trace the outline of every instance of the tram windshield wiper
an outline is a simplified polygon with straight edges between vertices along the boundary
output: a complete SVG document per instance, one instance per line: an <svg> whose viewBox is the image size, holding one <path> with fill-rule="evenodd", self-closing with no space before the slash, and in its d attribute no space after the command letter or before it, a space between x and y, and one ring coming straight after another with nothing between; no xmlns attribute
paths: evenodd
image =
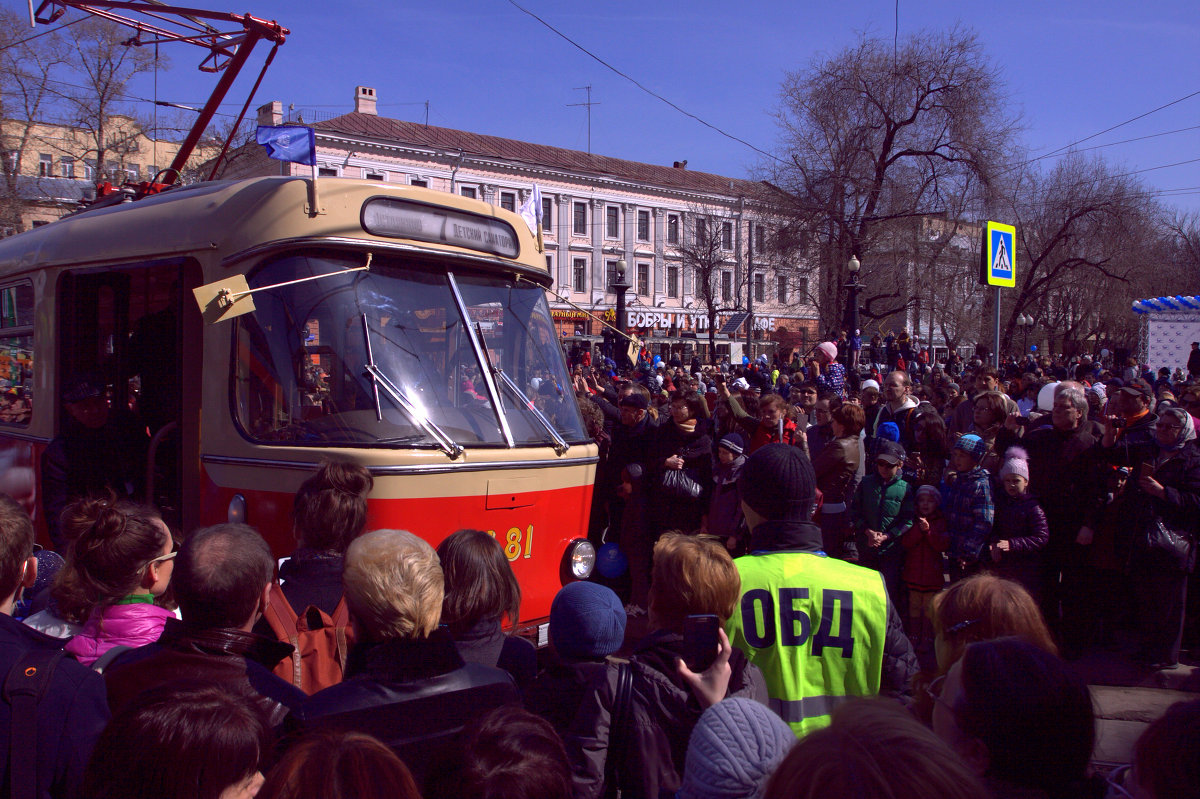
<svg viewBox="0 0 1200 799"><path fill-rule="evenodd" d="M491 365L489 360L489 365L493 374L498 380L501 386L508 389L518 402L526 408L547 432L554 443L553 447L558 455L562 455L569 450L570 446L551 423L525 394L515 382L500 368Z"/></svg>
<svg viewBox="0 0 1200 799"><path fill-rule="evenodd" d="M365 365L365 374L372 382L377 417L382 421L382 410L379 395L380 389L418 426L453 460L464 454L464 448L450 437L437 425L428 418L427 414L383 373L374 362L368 321L365 312L362 317L367 361Z"/></svg>

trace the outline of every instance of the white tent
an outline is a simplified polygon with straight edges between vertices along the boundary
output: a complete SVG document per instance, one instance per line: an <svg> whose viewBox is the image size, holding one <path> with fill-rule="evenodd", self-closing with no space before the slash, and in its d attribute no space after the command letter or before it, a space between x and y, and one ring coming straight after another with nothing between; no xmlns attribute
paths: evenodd
<svg viewBox="0 0 1200 799"><path fill-rule="evenodd" d="M1200 296L1178 296L1151 298L1135 301L1132 305L1132 311L1142 315L1143 325L1141 360L1155 371L1163 367L1185 369L1192 342L1200 342Z"/></svg>

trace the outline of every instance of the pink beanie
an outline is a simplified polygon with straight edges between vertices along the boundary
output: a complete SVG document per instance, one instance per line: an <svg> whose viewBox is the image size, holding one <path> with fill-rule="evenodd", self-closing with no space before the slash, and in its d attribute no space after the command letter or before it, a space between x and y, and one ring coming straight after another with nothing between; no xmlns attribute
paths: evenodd
<svg viewBox="0 0 1200 799"><path fill-rule="evenodd" d="M999 476L1002 481L1008 474L1015 474L1023 477L1029 481L1028 454L1022 447L1014 446L1008 449L1005 455L1005 460L1000 470Z"/></svg>
<svg viewBox="0 0 1200 799"><path fill-rule="evenodd" d="M827 355L831 362L837 359L837 346L832 342L827 341L818 345L817 349Z"/></svg>

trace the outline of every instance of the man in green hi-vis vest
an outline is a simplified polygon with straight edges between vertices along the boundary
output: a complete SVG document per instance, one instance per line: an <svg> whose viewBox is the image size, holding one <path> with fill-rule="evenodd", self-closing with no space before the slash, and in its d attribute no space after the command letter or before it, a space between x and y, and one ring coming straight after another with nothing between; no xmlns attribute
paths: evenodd
<svg viewBox="0 0 1200 799"><path fill-rule="evenodd" d="M758 450L746 461L739 482L743 497L742 506L751 534L751 554L734 560L742 581L740 601L728 623L729 638L765 674L771 706L798 736L827 725L834 706L849 698L885 693L895 695L906 694L918 664L879 572L825 556L820 527L812 522L816 482L812 464L797 447L774 443Z"/></svg>

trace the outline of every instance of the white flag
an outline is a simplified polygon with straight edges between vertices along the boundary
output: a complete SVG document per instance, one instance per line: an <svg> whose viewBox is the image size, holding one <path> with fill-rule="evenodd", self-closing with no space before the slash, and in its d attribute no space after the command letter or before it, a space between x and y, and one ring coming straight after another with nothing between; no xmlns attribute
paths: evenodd
<svg viewBox="0 0 1200 799"><path fill-rule="evenodd" d="M518 213L527 223L531 232L535 237L539 235L539 230L541 213L542 199L540 190L537 184L533 184L532 190L529 196L519 209Z"/></svg>

